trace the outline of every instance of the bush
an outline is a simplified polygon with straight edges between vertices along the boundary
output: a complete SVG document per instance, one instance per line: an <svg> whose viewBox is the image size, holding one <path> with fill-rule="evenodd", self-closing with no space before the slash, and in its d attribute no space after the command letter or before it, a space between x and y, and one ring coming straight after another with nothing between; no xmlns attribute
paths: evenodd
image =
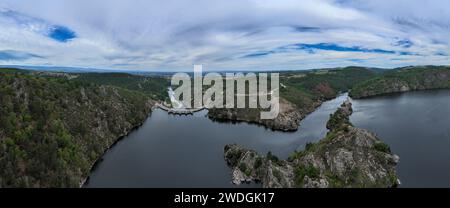
<svg viewBox="0 0 450 208"><path fill-rule="evenodd" d="M294 172L295 176L295 182L298 187L302 187L304 182L304 178L307 176L312 179L315 179L320 177L320 171L312 165L304 166L301 165L296 168Z"/></svg>
<svg viewBox="0 0 450 208"><path fill-rule="evenodd" d="M278 165L281 165L279 166L283 165L281 160L279 158L272 154L272 152L268 152L267 157L267 159Z"/></svg>
<svg viewBox="0 0 450 208"><path fill-rule="evenodd" d="M374 146L375 150L386 153L389 153L387 154L391 153L391 149L390 149L389 145L386 144L382 142L378 142L380 143L376 143Z"/></svg>
<svg viewBox="0 0 450 208"><path fill-rule="evenodd" d="M239 165L239 169L243 172L245 173L247 170L247 168L245 164L244 163L240 163Z"/></svg>
<svg viewBox="0 0 450 208"><path fill-rule="evenodd" d="M262 159L263 158L258 157L255 162L254 165L254 169L257 169L261 167L263 162Z"/></svg>

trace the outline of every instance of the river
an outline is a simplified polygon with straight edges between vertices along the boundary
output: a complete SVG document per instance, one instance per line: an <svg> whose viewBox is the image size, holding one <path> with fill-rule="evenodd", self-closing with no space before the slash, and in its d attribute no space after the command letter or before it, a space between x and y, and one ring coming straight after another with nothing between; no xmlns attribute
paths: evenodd
<svg viewBox="0 0 450 208"><path fill-rule="evenodd" d="M301 122L300 130L293 133L275 132L260 126L244 123L216 123L206 117L206 111L197 112L192 116L180 116L170 115L161 110L155 110L142 127L138 129L122 140L103 156L102 160L93 171L85 187L207 187L237 187L231 184L231 171L223 158L223 149L226 144L236 143L264 154L270 151L284 160L294 151L303 149L308 142L315 142L324 137L327 131L325 125L329 117L347 97L346 93L336 99L326 102ZM400 156L398 172L403 187L450 187L450 104L450 90L414 92L353 101L354 113L350 119L355 126L368 129L376 133L380 138L391 146L393 152ZM259 187L259 184L247 184L239 187Z"/></svg>
<svg viewBox="0 0 450 208"><path fill-rule="evenodd" d="M450 90L437 90L433 91L410 92L406 93L353 101L354 113L350 120L358 127L364 128L376 133L381 139L391 146L392 151L396 154L400 156L400 162L397 167L399 177L402 183L402 187L450 187Z"/></svg>
<svg viewBox="0 0 450 208"><path fill-rule="evenodd" d="M218 187L235 187L231 182L231 171L223 158L223 149L225 145L237 143L247 148L256 150L262 154L266 154L270 151L281 158L286 158L297 149L303 149L306 143L316 141L324 137L327 132L325 126L330 114L334 112L347 97L346 93L333 100L325 103L302 121L299 131L292 133L276 132L257 125L242 123L222 123L214 122L206 117L207 111L196 112L193 116L182 116L170 115L159 109L155 110L145 123L138 129L122 140L105 154L100 162L91 174L88 182L84 187ZM243 187L260 187L259 183L240 186Z"/></svg>

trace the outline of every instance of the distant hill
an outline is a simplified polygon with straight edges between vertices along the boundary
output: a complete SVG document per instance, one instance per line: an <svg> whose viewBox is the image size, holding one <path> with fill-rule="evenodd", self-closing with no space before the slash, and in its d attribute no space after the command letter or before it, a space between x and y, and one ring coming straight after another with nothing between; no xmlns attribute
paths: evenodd
<svg viewBox="0 0 450 208"><path fill-rule="evenodd" d="M325 101L334 98L340 93L347 91L357 84L376 77L378 73L363 67L346 67L348 68L312 70L310 71L286 72L280 74L280 82L282 87L280 88L281 104L279 116L274 120L261 120L259 115L262 109L210 109L208 115L211 119L222 121L240 121L260 124L274 130L289 131L297 131L300 121L313 111Z"/></svg>
<svg viewBox="0 0 450 208"><path fill-rule="evenodd" d="M122 69L111 69L91 68L73 67L51 66L32 66L10 65L0 65L0 68L4 68L19 69L30 71L50 72L54 72L77 73L123 73L139 75L146 76L171 76L175 72L153 71L142 70Z"/></svg>
<svg viewBox="0 0 450 208"><path fill-rule="evenodd" d="M126 89L141 92L153 98L151 99L157 100L164 101L168 99L167 87L169 86L170 82L169 78L161 76L142 76L125 73L79 73L74 80L83 82L88 83L93 83L101 85L109 85L124 88Z"/></svg>
<svg viewBox="0 0 450 208"><path fill-rule="evenodd" d="M404 67L384 72L383 74L377 77L358 84L350 91L350 96L354 98L363 98L380 95L392 93L421 90L438 89L445 89L450 88L450 67L444 66L415 66L411 67Z"/></svg>
<svg viewBox="0 0 450 208"><path fill-rule="evenodd" d="M140 75L121 72L87 72L83 73L75 72L65 72L61 70L47 71L43 71L30 69L8 68L0 68L0 73L6 74L17 73L35 75L41 77L55 78L56 77L69 79L69 80L82 82L86 84L93 84L114 86L143 93L155 100L164 101L168 99L167 88L170 83L170 77L163 75L151 74L145 73Z"/></svg>

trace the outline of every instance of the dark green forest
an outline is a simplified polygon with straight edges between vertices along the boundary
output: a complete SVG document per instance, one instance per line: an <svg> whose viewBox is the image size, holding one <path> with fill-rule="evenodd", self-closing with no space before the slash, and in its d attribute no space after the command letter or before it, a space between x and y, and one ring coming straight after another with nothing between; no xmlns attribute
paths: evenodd
<svg viewBox="0 0 450 208"><path fill-rule="evenodd" d="M116 139L125 134L131 129L144 121L150 112L153 101L145 94L120 88L76 81L70 81L64 78L54 77L42 77L33 75L29 72L10 69L0 70L0 187L79 187L81 182L88 174L91 166Z"/></svg>
<svg viewBox="0 0 450 208"><path fill-rule="evenodd" d="M89 83L95 83L101 85L108 85L115 86L131 90L140 92L156 100L161 100L163 101L167 99L167 88L170 82L169 78L160 76L151 76L153 77L135 75L124 73L83 73L77 75L79 76L73 80Z"/></svg>
<svg viewBox="0 0 450 208"><path fill-rule="evenodd" d="M442 89L446 89L450 88L450 67L444 66L418 66L416 67L408 67L400 68L388 71L374 78L358 84L350 91L350 96L354 98L362 98L385 94L419 90Z"/></svg>

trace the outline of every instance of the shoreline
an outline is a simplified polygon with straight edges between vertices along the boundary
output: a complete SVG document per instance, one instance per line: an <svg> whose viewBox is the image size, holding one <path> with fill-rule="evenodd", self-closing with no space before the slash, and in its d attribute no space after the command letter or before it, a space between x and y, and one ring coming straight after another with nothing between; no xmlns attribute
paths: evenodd
<svg viewBox="0 0 450 208"><path fill-rule="evenodd" d="M333 100L343 95L348 94L348 92L342 92L340 93L339 93L335 96L334 97L322 100L318 100L318 101L314 103L313 107L308 111L303 114L300 112L298 107L296 105L296 110L299 115L301 115L297 118L298 120L298 124L296 128L286 129L277 128L275 127L277 126L268 124L269 123L259 122L262 120L250 120L234 118L228 118L216 117L208 113L207 116L211 121L221 123L230 123L234 124L245 123L254 125L266 128L267 129L276 132L281 132L290 133L297 132L301 126L301 122L311 114L320 108L326 102L332 101Z"/></svg>
<svg viewBox="0 0 450 208"><path fill-rule="evenodd" d="M125 134L120 136L110 145L104 150L100 157L95 160L90 166L87 177L82 177L82 178L80 182L79 188L83 188L83 187L89 180L92 173L96 168L98 164L102 162L102 159L109 151L111 149L121 141L131 134L134 131L140 128L151 116L155 107L154 105L151 109L151 112L149 113L144 121L136 125L125 133Z"/></svg>
<svg viewBox="0 0 450 208"><path fill-rule="evenodd" d="M314 109L299 118L299 123L297 129L293 130L284 130L273 128L265 124L254 121L250 121L227 119L223 119L211 117L207 114L206 116L211 122L226 123L239 124L243 123L260 127L262 127L273 132L292 133L299 131L299 127L301 126L301 122L311 114L320 108L324 103L335 99L345 94L346 93L341 93L330 99L328 99L318 102L318 104L314 106ZM157 104L151 107L151 111L143 122L140 123L129 130L123 135L119 136L113 143L106 148L99 158L96 159L90 166L87 176L82 178L80 182L79 188L83 188L87 184L89 183L90 176L97 166L99 164L102 162L102 158L108 153L110 149L114 148L117 144L128 136L134 131L139 129L152 115L152 114L155 109L159 109L171 115L171 113L167 111L162 108ZM181 114L174 114L172 115L176 115L183 116ZM187 115L183 114L185 116L190 116L194 114ZM200 111L207 110L209 109L203 109ZM200 112L199 110L194 113Z"/></svg>
<svg viewBox="0 0 450 208"><path fill-rule="evenodd" d="M428 89L419 89L413 90L415 89L405 91L389 92L377 94L366 96L361 97L357 97L355 98L349 95L352 99L358 100L362 100L374 98L389 96L401 95L406 93L419 92L435 91L446 90L450 90L450 88L432 88Z"/></svg>

